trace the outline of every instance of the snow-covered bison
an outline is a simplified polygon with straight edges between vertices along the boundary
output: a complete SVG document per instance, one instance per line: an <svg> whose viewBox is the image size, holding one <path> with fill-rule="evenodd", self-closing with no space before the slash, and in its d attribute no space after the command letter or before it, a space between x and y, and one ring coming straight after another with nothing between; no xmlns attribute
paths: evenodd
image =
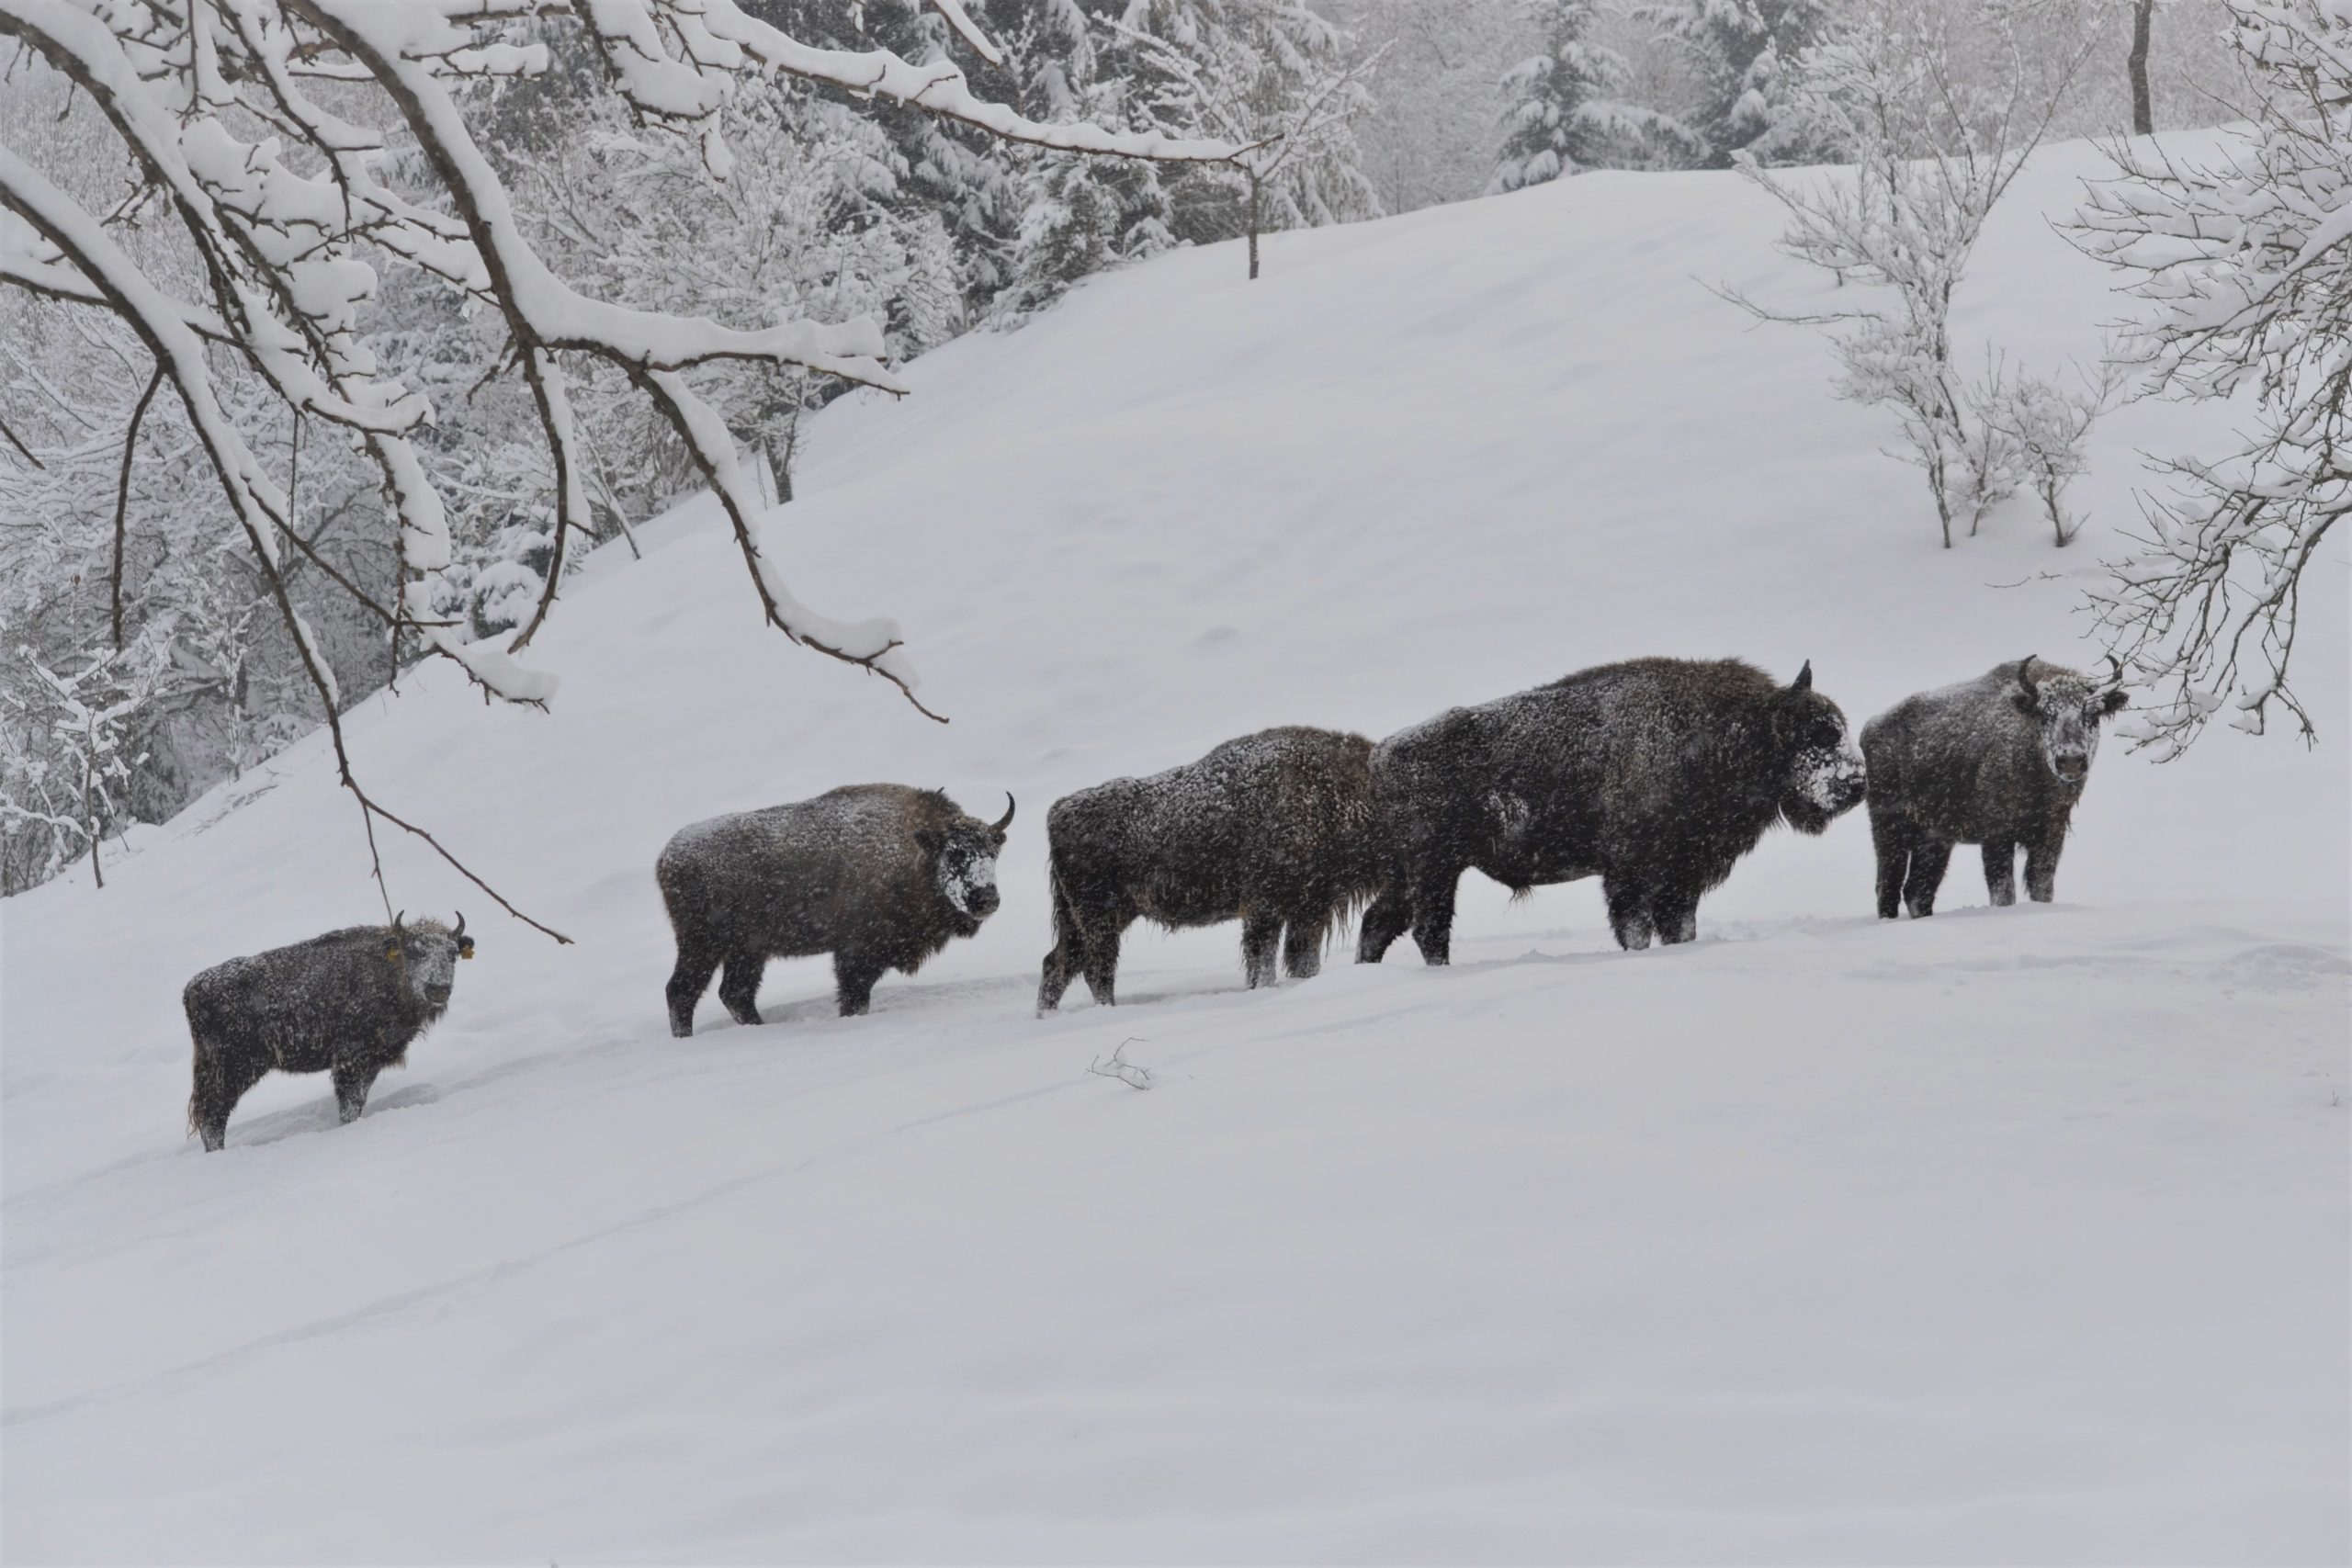
<svg viewBox="0 0 2352 1568"><path fill-rule="evenodd" d="M1122 934L1139 917L1173 929L1242 919L1242 952L1248 986L1273 985L1278 950L1292 976L1316 975L1326 939L1376 886L1380 861L1370 837L1367 765L1373 744L1363 736L1284 726L1227 741L1192 763L1144 778L1122 778L1068 795L1051 807L1046 826L1056 944L1043 961L1039 1010L1055 1009L1074 975L1082 975L1098 1003L1113 1004Z"/></svg>
<svg viewBox="0 0 2352 1568"><path fill-rule="evenodd" d="M1929 916L1954 844L1982 845L1988 893L1996 907L2015 903L2016 851L2025 849L2027 890L2033 901L2051 901L2060 852L2098 744L2101 721L2125 705L2118 672L2105 682L2029 656L1964 682L1914 695L1863 726L1862 746L1869 768L1878 914L1894 919L1903 906L1915 917Z"/></svg>
<svg viewBox="0 0 2352 1568"><path fill-rule="evenodd" d="M690 1037L695 1004L722 964L718 998L738 1023L757 1024L756 995L767 960L832 953L841 1015L864 1014L879 976L892 968L911 975L956 937L971 937L999 905L995 863L1014 813L1013 802L993 825L967 815L942 792L879 784L842 786L810 800L707 819L678 831L661 852L655 872L677 943L677 961L666 992L673 1035Z"/></svg>
<svg viewBox="0 0 2352 1568"><path fill-rule="evenodd" d="M475 953L460 912L454 930L430 919L409 926L401 913L390 925L349 928L252 956L232 959L199 973L184 989L184 1004L193 1040L193 1087L187 1119L208 1152L220 1150L231 1113L241 1098L269 1071L331 1074L343 1123L360 1117L372 1082L386 1066L404 1065L405 1051L447 1010L457 961Z"/></svg>
<svg viewBox="0 0 2352 1568"><path fill-rule="evenodd" d="M1600 875L1612 933L1625 949L1692 941L1697 906L1778 819L1815 835L1864 796L1864 770L1838 706L1813 689L1810 664L1785 688L1742 660L1695 661L1653 658L1599 667L1478 706L1455 708L1384 740L1372 754L1374 806L1392 860L1384 889L1363 919L1358 959L1375 963L1408 927L1428 964L1447 964L1458 880L1472 866L1514 891Z"/></svg>

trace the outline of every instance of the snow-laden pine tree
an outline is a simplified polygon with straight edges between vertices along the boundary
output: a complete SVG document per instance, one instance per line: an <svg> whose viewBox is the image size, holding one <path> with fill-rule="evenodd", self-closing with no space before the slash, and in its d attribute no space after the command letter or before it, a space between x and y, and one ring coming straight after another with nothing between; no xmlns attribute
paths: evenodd
<svg viewBox="0 0 2352 1568"><path fill-rule="evenodd" d="M1822 129L1800 111L1793 73L1801 56L1825 37L1836 11L1830 0L1652 0L1634 13L1680 49L1693 79L1696 104L1681 117L1703 167L1730 168L1735 154L1743 152L1767 166L1834 160L1838 151Z"/></svg>
<svg viewBox="0 0 2352 1568"><path fill-rule="evenodd" d="M1202 243L1249 236L1250 276L1258 276L1257 237L1262 232L1351 221L1381 215L1380 200L1365 175L1351 126L1372 107L1368 83L1378 58L1351 62L1343 30L1297 0L1125 0L1102 46L1103 71L1123 82L1129 123L1180 139L1216 139L1246 149L1232 160L1161 168L1169 231L1178 242Z"/></svg>
<svg viewBox="0 0 2352 1568"><path fill-rule="evenodd" d="M2274 704L2310 739L2314 723L2290 682L2301 598L2314 562L2333 579L2323 592L2341 593L2341 573L2327 567L2324 544L2352 506L2352 9L2339 0L2235 0L2232 42L2247 65L2250 128L2207 152L2175 155L2157 143L2119 144L2121 177L2094 186L2075 232L2082 247L2135 276L2132 289L2151 307L2135 344L2154 391L2245 401L2251 427L2242 446L2170 461L2171 492L2144 498L2147 532L2091 599L2143 697L2123 732L2168 759L2188 747L2216 714L2245 733L2263 734Z"/></svg>
<svg viewBox="0 0 2352 1568"><path fill-rule="evenodd" d="M1619 101L1616 96L1627 77L1624 58L1592 37L1599 16L1600 0L1526 0L1525 15L1541 40L1541 51L1510 68L1501 79L1503 135L1488 191L1508 192L1594 168L1645 166L1678 161L1679 127L1667 116Z"/></svg>
<svg viewBox="0 0 2352 1568"><path fill-rule="evenodd" d="M589 524L595 456L574 391L606 376L662 421L728 518L763 615L795 642L885 677L913 700L915 675L894 622L826 617L799 602L760 536L768 498L710 389L723 366L753 366L899 390L881 322L869 313L782 315L770 308L744 326L622 304L575 285L548 264L489 141L495 82L548 73L553 54L535 28L562 28L602 69L566 76L570 90L614 92L641 126L690 143L714 182L738 175L726 111L786 78L863 101L890 102L1004 140L1106 155L1182 161L1229 158L1230 143L1042 121L979 96L951 62L809 44L727 0L605 0L560 11L473 0L390 6L377 0L0 0L0 37L15 46L12 72L54 73L97 108L122 163L85 147L70 168L0 145L0 282L127 326L187 423L249 561L322 707L341 776L367 821L414 833L479 884L445 847L368 794L354 775L337 716L342 702L327 651L295 601L293 563L310 562L356 611L458 665L491 697L544 705L558 682L517 660L553 608L565 558ZM435 413L430 400L390 373L368 339L385 267L406 268L457 299L488 341L488 369L517 375L547 459L548 543L541 594L513 639L482 640L436 607L438 580L454 559L447 505L414 440ZM268 433L306 424L371 468L384 504L370 521L375 542L391 559L388 592L332 569L293 501L293 478L264 457ZM940 24L985 62L1002 59L956 0L930 0Z"/></svg>

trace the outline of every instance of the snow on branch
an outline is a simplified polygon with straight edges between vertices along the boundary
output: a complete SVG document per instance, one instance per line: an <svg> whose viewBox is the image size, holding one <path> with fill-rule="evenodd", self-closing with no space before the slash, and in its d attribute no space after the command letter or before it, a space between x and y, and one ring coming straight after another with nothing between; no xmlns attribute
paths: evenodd
<svg viewBox="0 0 2352 1568"><path fill-rule="evenodd" d="M2236 0L2231 35L2256 96L2246 127L2205 160L2178 159L2147 140L2113 148L2119 176L2094 186L2071 231L2077 246L2132 276L2131 289L2150 307L2128 349L2152 391L2246 401L2253 429L2233 451L2170 459L2170 493L2143 496L2145 528L2132 555L2108 563L2108 580L2089 602L2144 697L2121 732L2162 761L2179 755L2216 714L2245 733L2263 734L2275 705L2310 742L2315 726L2290 682L2303 575L2335 524L2352 510L2352 11L2335 0Z"/></svg>
<svg viewBox="0 0 2352 1568"><path fill-rule="evenodd" d="M910 107L1039 147L1151 161L1224 162L1241 151L1230 142L1038 121L974 96L959 68L944 61L916 65L889 51L814 48L720 0L0 0L0 37L28 49L96 106L130 161L133 196L109 213L94 212L26 157L0 148L0 284L114 314L133 330L180 400L325 710L345 776L370 824L379 818L428 839L368 799L343 756L336 685L285 591L280 540L290 540L386 631L458 663L488 696L544 707L558 681L516 660L552 611L571 531L588 525L590 455L570 403L567 371L600 365L619 372L669 426L725 507L766 617L794 641L884 677L924 712L898 626L888 619L835 620L805 606L758 536L763 502L726 425L686 374L725 361L780 367L899 393L876 321L779 320L754 329L627 308L581 294L546 264L468 119L489 82L548 72L547 28L574 25L607 67L608 84L641 122L690 139L714 177L729 172L720 111L780 74ZM503 648L469 644L427 607L453 552L442 501L410 437L434 417L427 400L385 373L362 336L386 258L408 265L491 319L501 361L520 370L552 463L552 555L535 612ZM307 550L284 492L263 470L223 392L231 378L258 379L286 415L337 426L379 473L401 584L391 604L379 604ZM956 0L930 0L951 30L985 61L1002 59ZM169 232L132 252L108 231L135 209ZM168 275L149 268L164 242L180 264ZM379 125L345 118L379 104L391 111Z"/></svg>

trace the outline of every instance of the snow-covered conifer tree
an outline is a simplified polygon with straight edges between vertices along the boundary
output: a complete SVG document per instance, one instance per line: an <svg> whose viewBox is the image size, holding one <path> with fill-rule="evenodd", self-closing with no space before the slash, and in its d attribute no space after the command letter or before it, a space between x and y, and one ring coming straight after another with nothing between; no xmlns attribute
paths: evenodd
<svg viewBox="0 0 2352 1568"><path fill-rule="evenodd" d="M1742 150L1765 165L1827 161L1837 153L1819 127L1798 110L1793 70L1804 52L1824 39L1834 10L1828 0L1665 0L1639 7L1638 13L1682 50L1694 77L1698 102L1684 117L1703 166L1725 169Z"/></svg>
<svg viewBox="0 0 2352 1568"><path fill-rule="evenodd" d="M1214 138L1246 149L1231 160L1163 170L1170 232L1180 242L1201 243L1249 236L1250 276L1258 276L1258 236L1264 231L1351 221L1381 214L1379 198L1363 173L1351 125L1372 107L1368 83L1378 56L1351 62L1341 29L1296 0L1129 0L1122 16L1111 22L1105 69L1125 78L1130 120L1177 138Z"/></svg>
<svg viewBox="0 0 2352 1568"><path fill-rule="evenodd" d="M1679 129L1668 117L1615 100L1627 71L1622 55L1590 38L1600 0L1528 0L1525 9L1542 41L1541 51L1512 67L1502 78L1504 135L1488 190L1508 192L1597 167L1632 166L1672 159L1663 149L1679 139Z"/></svg>

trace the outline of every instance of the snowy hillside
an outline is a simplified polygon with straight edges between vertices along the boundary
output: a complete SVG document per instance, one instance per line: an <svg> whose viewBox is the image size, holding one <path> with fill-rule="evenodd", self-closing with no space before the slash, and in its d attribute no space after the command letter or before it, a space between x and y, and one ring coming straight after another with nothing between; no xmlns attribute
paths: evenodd
<svg viewBox="0 0 2352 1568"><path fill-rule="evenodd" d="M1880 416L1832 401L1817 338L1751 324L1702 281L1801 310L1822 288L1771 250L1771 204L1728 176L1594 175L1507 197L1272 241L1257 284L1226 246L1094 280L1017 334L969 336L907 368L913 397L836 404L770 541L804 599L835 615L895 615L946 726L769 630L716 513L691 504L589 566L530 651L565 682L551 714L486 708L448 667L422 670L348 723L369 785L578 945L558 949L401 841L384 844L399 904L468 916L481 943L445 1021L343 1129L324 1078L271 1079L244 1100L219 1158L181 1135L189 1054L178 990L198 967L377 914L358 819L316 737L113 855L102 894L80 873L5 905L0 1547L11 1560L833 1559L2339 1560L2352 1553L2347 860L2346 570L2328 562L2298 658L2323 748L2218 732L2171 765L2102 750L2049 908L1987 910L1973 852L1959 854L1933 922L1878 924L1862 812L1815 840L1775 834L1702 907L1696 947L1617 953L1594 886L1464 891L1451 971L1396 953L1268 994L1240 993L1236 931L1131 938L1119 1010L1030 1010L1047 926L1041 823L1053 797L1275 722L1388 730L1594 662L1637 654L1744 655L1786 679L1803 660L1854 719L2025 653L2092 664L2077 584L2130 517L2142 460L2221 427L2212 409L2130 407L2098 434L2084 541L2061 553L2021 505L1949 553ZM822 961L772 965L756 1031L705 1001L695 1039L670 1039L660 994L672 957L650 865L684 822L867 779L941 785L984 817L1018 795L1000 915L855 1020L834 1020ZM2123 305L2048 226L2099 160L2078 145L2045 152L1997 215L1962 300L1961 328L2052 368ZM1125 1041L1151 1091L1084 1072Z"/></svg>

